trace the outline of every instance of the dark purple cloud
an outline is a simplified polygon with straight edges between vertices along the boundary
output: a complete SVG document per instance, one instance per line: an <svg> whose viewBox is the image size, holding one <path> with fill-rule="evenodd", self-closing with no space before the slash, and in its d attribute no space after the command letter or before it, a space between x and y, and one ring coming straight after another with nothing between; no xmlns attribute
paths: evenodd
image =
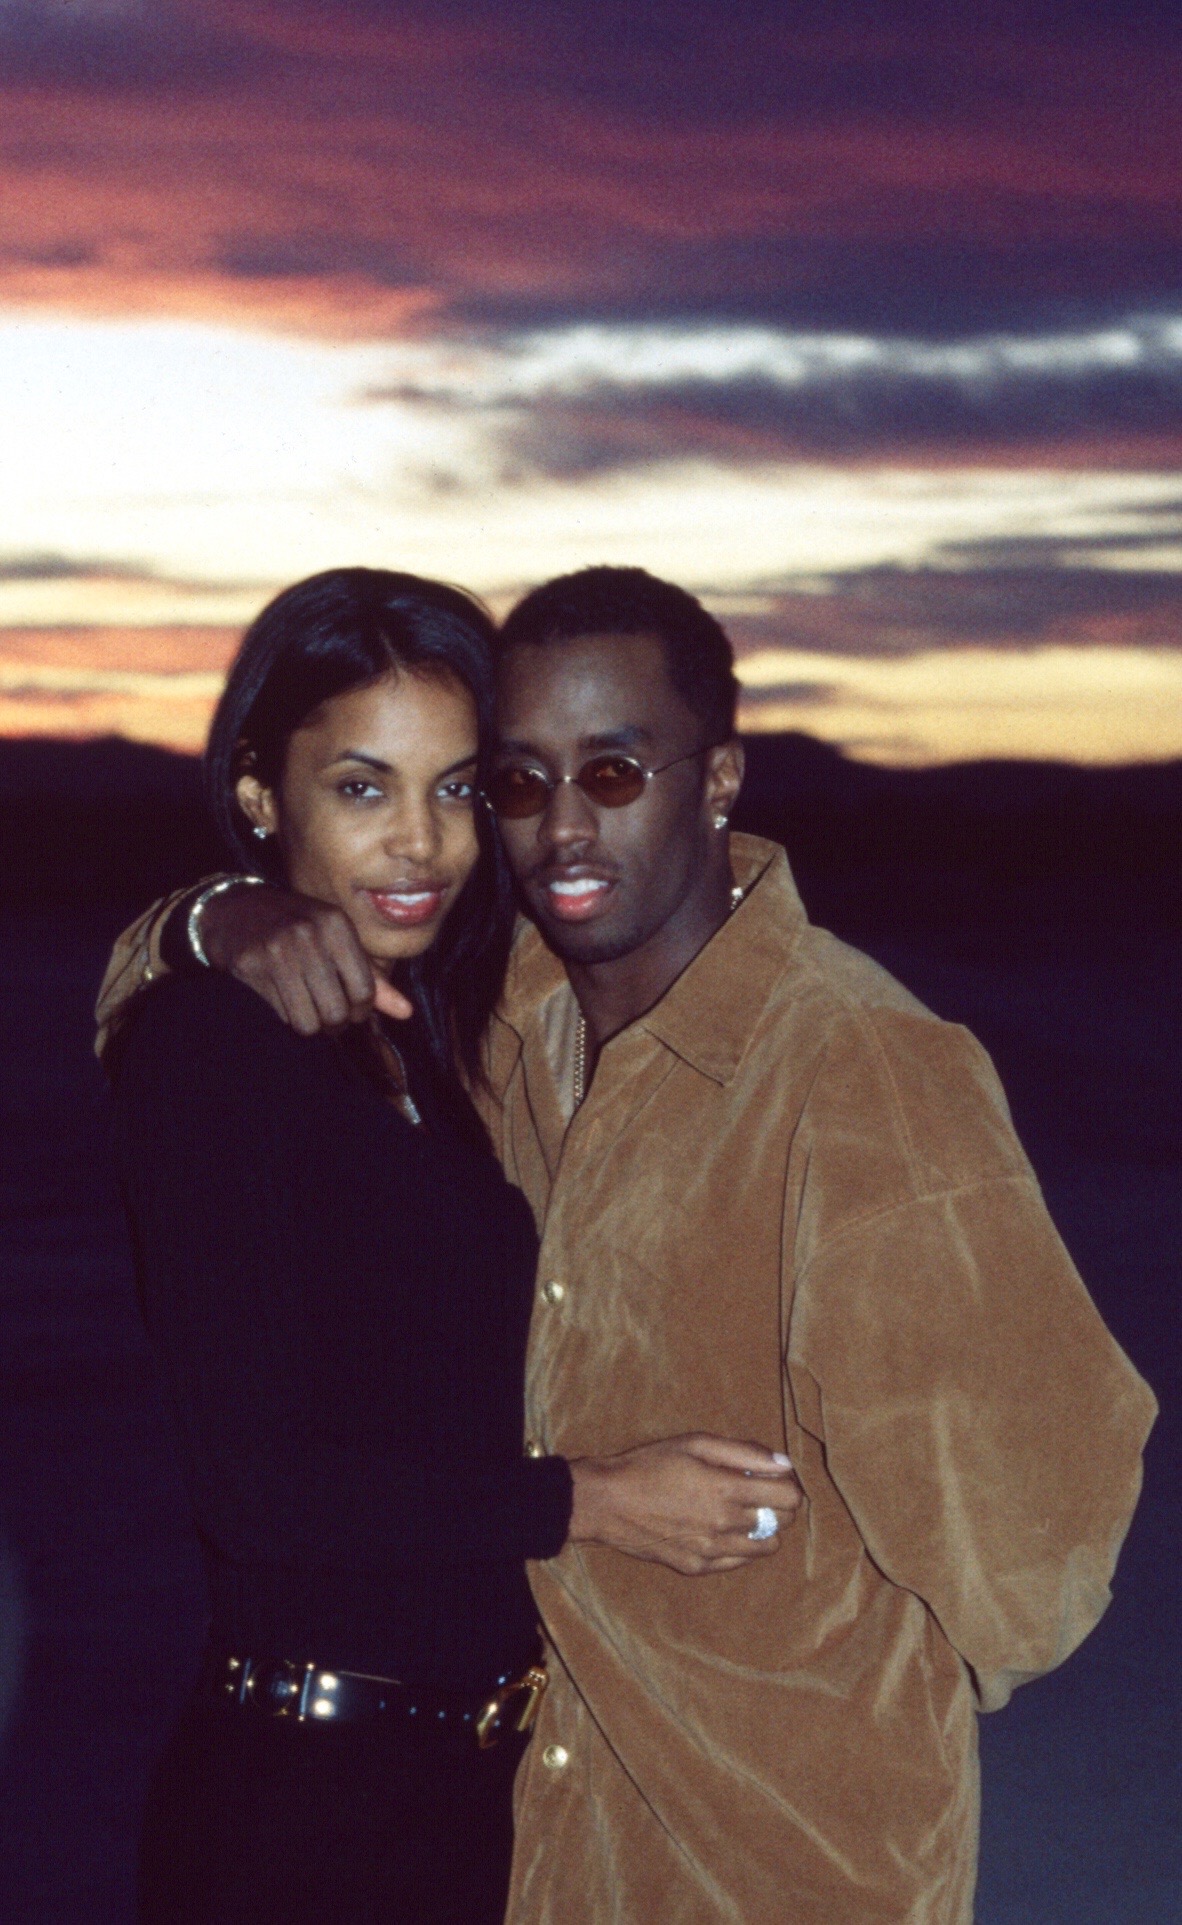
<svg viewBox="0 0 1182 1925"><path fill-rule="evenodd" d="M1032 544L1025 554L949 552L945 568L875 568L832 576L811 585L810 592L787 590L767 597L762 612L727 615L727 628L743 649L788 648L842 656L901 657L928 650L959 646L1030 648L1057 645L1108 647L1132 645L1176 649L1182 636L1182 579L1170 573L1102 570L1081 565L1078 553L1070 562L1050 544Z"/></svg>
<svg viewBox="0 0 1182 1925"><path fill-rule="evenodd" d="M0 183L7 191L0 260L14 289L24 269L54 271L66 297L124 277L132 304L145 278L200 274L227 287L282 279L425 288L459 320L520 325L568 316L724 316L953 335L990 326L1060 324L1182 297L1182 19L1165 5L828 7L681 0L650 4L304 4L291 0L0 1Z"/></svg>

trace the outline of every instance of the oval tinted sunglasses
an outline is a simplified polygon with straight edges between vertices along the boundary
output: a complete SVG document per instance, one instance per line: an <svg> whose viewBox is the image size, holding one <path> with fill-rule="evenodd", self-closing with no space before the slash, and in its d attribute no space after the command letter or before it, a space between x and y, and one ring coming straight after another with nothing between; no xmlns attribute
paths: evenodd
<svg viewBox="0 0 1182 1925"><path fill-rule="evenodd" d="M605 752L588 759L575 774L552 778L535 767L509 765L493 771L485 783L484 795L494 812L504 819L523 819L542 815L559 785L574 784L597 806L610 809L622 808L638 800L653 777L707 752L703 747L655 768L649 769L633 757L617 752Z"/></svg>

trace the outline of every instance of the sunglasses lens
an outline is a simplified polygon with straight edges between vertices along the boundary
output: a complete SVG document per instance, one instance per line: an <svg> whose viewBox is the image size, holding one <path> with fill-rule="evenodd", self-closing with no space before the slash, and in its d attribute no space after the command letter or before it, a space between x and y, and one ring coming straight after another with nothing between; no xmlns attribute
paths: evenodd
<svg viewBox="0 0 1182 1925"><path fill-rule="evenodd" d="M641 765L629 758L616 755L604 755L589 762L579 771L578 784L597 805L608 808L616 808L628 805L639 798L645 787L645 772Z"/></svg>
<svg viewBox="0 0 1182 1925"><path fill-rule="evenodd" d="M538 771L520 767L507 767L492 772L486 785L487 797L495 813L499 816L510 819L522 819L541 814L546 807L550 791L548 783Z"/></svg>

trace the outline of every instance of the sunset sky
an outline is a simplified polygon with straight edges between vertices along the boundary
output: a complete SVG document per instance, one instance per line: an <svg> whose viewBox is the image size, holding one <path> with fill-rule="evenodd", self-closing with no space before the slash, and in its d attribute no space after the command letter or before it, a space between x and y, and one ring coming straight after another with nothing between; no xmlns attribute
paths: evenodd
<svg viewBox="0 0 1182 1925"><path fill-rule="evenodd" d="M1182 755L1182 17L1174 5L796 5L745 0L498 0L495 4L305 4L290 0L0 0L0 734L124 734L196 749L239 630L277 586L321 566L361 561L460 579L502 607L546 575L594 561L637 562L694 588L725 621L740 651L748 727L801 727L868 759L906 763L1013 754L1104 762Z"/></svg>

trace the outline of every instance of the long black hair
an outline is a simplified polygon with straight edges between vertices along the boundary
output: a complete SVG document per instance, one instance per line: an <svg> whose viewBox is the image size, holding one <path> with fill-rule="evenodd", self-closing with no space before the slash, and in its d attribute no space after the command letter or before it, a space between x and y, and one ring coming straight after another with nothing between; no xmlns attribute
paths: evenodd
<svg viewBox="0 0 1182 1925"><path fill-rule="evenodd" d="M206 796L221 834L238 867L282 881L272 840L260 846L237 799L237 781L248 768L269 788L280 790L290 737L324 702L397 669L452 677L472 694L479 722L481 767L491 725L493 621L480 603L459 588L407 574L356 567L324 571L285 589L267 605L246 632L213 719L205 759ZM481 1077L481 1040L502 986L514 921L514 891L497 830L483 800L475 804L480 856L434 943L423 955L399 966L394 974L416 1004L433 1064L445 1090L455 1093L457 1058L471 1082Z"/></svg>

